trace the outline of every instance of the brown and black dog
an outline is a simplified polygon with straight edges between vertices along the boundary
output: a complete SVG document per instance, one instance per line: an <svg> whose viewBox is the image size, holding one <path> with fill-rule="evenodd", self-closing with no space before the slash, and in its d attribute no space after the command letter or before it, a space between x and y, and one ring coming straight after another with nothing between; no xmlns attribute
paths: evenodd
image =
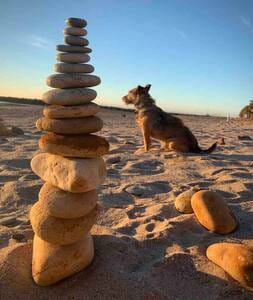
<svg viewBox="0 0 253 300"><path fill-rule="evenodd" d="M149 151L151 143L151 138L159 140L163 149L168 151L200 153L210 153L216 149L217 142L213 144L210 148L204 150L199 147L197 140L188 127L186 127L180 119L165 112L155 105L155 100L150 96L149 92L151 85L149 84L144 87L139 86L129 91L127 95L121 99L127 104L134 104L136 111L136 120L142 132L144 141L144 150ZM143 147L135 152L140 153L143 149Z"/></svg>

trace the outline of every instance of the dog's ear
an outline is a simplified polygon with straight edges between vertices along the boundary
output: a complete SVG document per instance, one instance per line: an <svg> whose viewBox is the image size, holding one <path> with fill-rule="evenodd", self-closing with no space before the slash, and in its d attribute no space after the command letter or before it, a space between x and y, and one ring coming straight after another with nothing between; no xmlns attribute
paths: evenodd
<svg viewBox="0 0 253 300"><path fill-rule="evenodd" d="M151 84L147 84L144 88L145 93L148 93L151 87Z"/></svg>
<svg viewBox="0 0 253 300"><path fill-rule="evenodd" d="M138 85L136 89L137 93L139 94L143 93L144 88L142 86Z"/></svg>

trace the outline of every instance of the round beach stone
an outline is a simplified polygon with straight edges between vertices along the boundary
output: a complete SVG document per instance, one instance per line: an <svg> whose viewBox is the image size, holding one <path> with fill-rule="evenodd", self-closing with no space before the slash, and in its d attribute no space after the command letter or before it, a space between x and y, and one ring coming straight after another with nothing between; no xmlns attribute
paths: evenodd
<svg viewBox="0 0 253 300"><path fill-rule="evenodd" d="M81 46L77 46L63 45L57 45L56 49L59 51L63 52L76 53L90 53L93 51L90 48Z"/></svg>
<svg viewBox="0 0 253 300"><path fill-rule="evenodd" d="M82 53L57 53L56 58L59 61L67 63L85 63L89 61L90 60L90 56L88 54Z"/></svg>
<svg viewBox="0 0 253 300"><path fill-rule="evenodd" d="M217 243L208 247L206 254L209 260L216 264L226 271L230 276L239 282L244 286L248 288L253 288L253 248L246 245L233 243Z"/></svg>
<svg viewBox="0 0 253 300"><path fill-rule="evenodd" d="M88 266L92 262L94 255L94 246L92 236L89 234L87 234L79 241L73 244L67 245L62 246L49 243L41 239L36 235L35 235L33 243L32 271L32 275L36 283L41 286L47 286L57 282L67 277L80 271Z"/></svg>
<svg viewBox="0 0 253 300"><path fill-rule="evenodd" d="M82 134L93 133L97 132L101 130L103 126L103 121L99 118L95 116L90 116L88 117L80 118L58 119L52 119L43 117L38 120L37 119L36 125L37 129L56 133L63 134Z"/></svg>
<svg viewBox="0 0 253 300"><path fill-rule="evenodd" d="M86 27L87 25L87 21L83 19L79 18L75 18L71 17L72 18L68 18L65 22L68 26L79 27Z"/></svg>
<svg viewBox="0 0 253 300"><path fill-rule="evenodd" d="M84 104L90 102L96 98L97 94L98 93L94 90L86 88L76 88L72 89L52 89L46 92L42 95L42 101L48 104L59 105L65 105L67 106Z"/></svg>
<svg viewBox="0 0 253 300"><path fill-rule="evenodd" d="M83 29L85 28L71 27L66 27L63 31L64 35L68 35L81 36L86 36L87 34L87 30Z"/></svg>
<svg viewBox="0 0 253 300"><path fill-rule="evenodd" d="M206 190L201 190L193 195L191 199L191 205L196 217L201 225L202 225L210 231L221 234L227 234L233 231L237 227L236 221L234 217L228 208L227 204L221 196L215 192Z"/></svg>
<svg viewBox="0 0 253 300"><path fill-rule="evenodd" d="M76 46L88 46L89 42L86 38L84 38L76 36L69 35L64 37L64 42L69 45Z"/></svg>
<svg viewBox="0 0 253 300"><path fill-rule="evenodd" d="M91 73L94 71L94 67L92 65L88 64L82 64L64 63L58 63L54 65L54 69L56 72L63 73Z"/></svg>
<svg viewBox="0 0 253 300"><path fill-rule="evenodd" d="M32 207L30 211L30 219L33 230L35 234L45 241L54 244L61 245L65 245L74 243L82 239L84 235L88 234L89 231L96 221L99 213L99 207L98 205L93 209L86 215L80 218L71 219L67 219L57 218L49 215L45 209L43 202L37 201Z"/></svg>
<svg viewBox="0 0 253 300"><path fill-rule="evenodd" d="M175 208L180 212L185 214L189 214L193 213L193 210L191 206L191 198L194 194L196 191L197 190L190 189L178 195L175 200Z"/></svg>
<svg viewBox="0 0 253 300"><path fill-rule="evenodd" d="M47 106L43 109L43 113L45 117L53 119L79 118L82 117L92 116L96 114L100 111L100 106L95 103L88 103L86 104L73 106L69 106L51 105Z"/></svg>
<svg viewBox="0 0 253 300"><path fill-rule="evenodd" d="M76 193L81 193L96 189L100 185L102 184L105 179L106 175L106 168L104 160L101 157L84 159L74 158L68 158L57 155L46 153L41 153L33 157L31 161L31 167L34 173L40 177L43 180L65 191Z"/></svg>
<svg viewBox="0 0 253 300"><path fill-rule="evenodd" d="M72 157L89 158L102 156L108 153L109 149L109 143L102 137L94 135L79 135L75 136L69 135L71 136L51 134L48 134L41 137L39 141L39 147L42 151L53 154L60 155L67 157Z"/></svg>
<svg viewBox="0 0 253 300"><path fill-rule="evenodd" d="M76 88L90 87L98 85L101 81L99 77L94 75L85 75L73 73L74 74L54 74L49 76L46 81L47 85L51 87L62 89L69 88L73 88L78 87Z"/></svg>
<svg viewBox="0 0 253 300"><path fill-rule="evenodd" d="M42 187L39 193L39 201L43 203L44 210L50 215L59 218L69 219L78 218L82 217L88 214L91 210L95 208L98 200L97 192L96 190L92 190L85 193L74 193L66 192L46 182Z"/></svg>

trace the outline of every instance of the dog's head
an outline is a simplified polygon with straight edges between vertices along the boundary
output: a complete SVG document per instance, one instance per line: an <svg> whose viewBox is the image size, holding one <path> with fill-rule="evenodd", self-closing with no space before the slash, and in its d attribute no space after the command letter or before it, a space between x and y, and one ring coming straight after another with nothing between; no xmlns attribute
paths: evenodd
<svg viewBox="0 0 253 300"><path fill-rule="evenodd" d="M139 101L142 96L150 94L149 93L149 89L150 91L151 85L149 84L144 87L143 87L139 85L135 88L129 91L127 95L122 97L122 99L127 105L130 104L137 105Z"/></svg>

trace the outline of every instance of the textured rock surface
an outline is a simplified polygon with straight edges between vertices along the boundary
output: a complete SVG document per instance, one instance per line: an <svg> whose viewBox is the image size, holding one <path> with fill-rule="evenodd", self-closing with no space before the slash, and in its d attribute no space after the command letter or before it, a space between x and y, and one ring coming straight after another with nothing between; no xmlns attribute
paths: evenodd
<svg viewBox="0 0 253 300"><path fill-rule="evenodd" d="M54 65L54 69L56 72L63 73L91 73L94 71L94 67L92 65L88 64L75 64L63 63L59 63Z"/></svg>
<svg viewBox="0 0 253 300"><path fill-rule="evenodd" d="M51 244L44 241L35 235L33 245L33 252L32 271L33 277L36 283L42 286L50 285L79 271L88 266L92 262L94 255L94 248L92 236L88 234L79 241L75 243L70 245L62 246Z"/></svg>
<svg viewBox="0 0 253 300"><path fill-rule="evenodd" d="M64 135L48 134L41 137L39 141L39 145L40 149L46 152L53 154L61 155L67 157L79 157L88 158L101 156L107 154L109 150L109 143L102 137L94 135L79 135L75 136L71 135L70 136Z"/></svg>
<svg viewBox="0 0 253 300"><path fill-rule="evenodd" d="M64 34L67 35L82 36L83 36L87 35L87 31L83 28L71 27L66 27L63 31Z"/></svg>
<svg viewBox="0 0 253 300"><path fill-rule="evenodd" d="M253 289L253 248L246 245L231 243L218 243L212 245L208 247L206 254L209 259L216 264L222 268L232 277L243 285L252 289Z"/></svg>
<svg viewBox="0 0 253 300"><path fill-rule="evenodd" d="M96 190L94 190L84 193L72 193L66 192L46 182L42 187L39 193L39 201L43 203L43 205L45 212L52 216L59 218L69 219L74 218L78 218L82 217L90 212L96 205L98 198Z"/></svg>
<svg viewBox="0 0 253 300"><path fill-rule="evenodd" d="M76 46L66 45L62 44L64 45L57 45L56 49L59 51L63 52L76 53L90 53L93 51L90 48L81 46Z"/></svg>
<svg viewBox="0 0 253 300"><path fill-rule="evenodd" d="M87 104L75 106L66 106L52 105L48 106L43 109L43 113L45 117L53 119L72 118L77 118L91 116L96 114L99 112L100 108L97 104L93 103L87 103Z"/></svg>
<svg viewBox="0 0 253 300"><path fill-rule="evenodd" d="M69 36L65 36L64 40L66 44L72 45L75 46L87 46L89 43L87 39L75 36L67 35Z"/></svg>
<svg viewBox="0 0 253 300"><path fill-rule="evenodd" d="M192 189L190 189L178 195L175 200L175 207L179 212L189 214L189 213L193 213L193 210L191 206L191 198L196 191Z"/></svg>
<svg viewBox="0 0 253 300"><path fill-rule="evenodd" d="M101 81L99 77L94 75L88 75L76 74L72 73L74 74L54 74L49 76L46 81L47 85L56 88L64 89L65 88L74 88L74 87L78 88L89 87L98 85Z"/></svg>
<svg viewBox="0 0 253 300"><path fill-rule="evenodd" d="M75 18L71 17L72 18L68 18L65 22L68 26L79 27L86 27L87 25L87 21L83 19L79 18Z"/></svg>
<svg viewBox="0 0 253 300"><path fill-rule="evenodd" d="M30 220L35 234L45 241L53 244L62 245L66 245L74 243L80 240L83 236L87 234L96 221L99 213L99 207L98 205L90 212L86 215L82 217L73 219L68 219L58 218L48 215L48 213L44 207L43 202L37 201L32 207L30 211Z"/></svg>
<svg viewBox="0 0 253 300"><path fill-rule="evenodd" d="M196 193L192 196L191 201L192 208L197 218L201 225L202 225L210 231L222 234L226 234L232 232L236 227L236 221L223 198L218 194L212 191L203 190Z"/></svg>
<svg viewBox="0 0 253 300"><path fill-rule="evenodd" d="M106 169L104 161L102 158L78 159L65 158L57 155L44 153L36 155L31 162L31 167L34 173L36 174L45 181L50 183L55 186L65 191L76 193L80 193L85 192L96 189L105 180L106 174Z"/></svg>
<svg viewBox="0 0 253 300"><path fill-rule="evenodd" d="M53 89L46 92L42 95L42 99L45 103L49 104L60 105L77 105L87 103L95 99L98 93L94 90L86 88L75 88L73 89Z"/></svg>
<svg viewBox="0 0 253 300"><path fill-rule="evenodd" d="M36 122L36 126L39 130L43 130L56 133L63 134L82 134L93 133L101 130L103 126L103 123L101 119L95 116L88 116L90 117L79 118L59 119L41 118Z"/></svg>
<svg viewBox="0 0 253 300"><path fill-rule="evenodd" d="M56 59L59 61L67 63L85 63L89 61L90 60L90 56L88 54L84 53L59 53L56 55Z"/></svg>

